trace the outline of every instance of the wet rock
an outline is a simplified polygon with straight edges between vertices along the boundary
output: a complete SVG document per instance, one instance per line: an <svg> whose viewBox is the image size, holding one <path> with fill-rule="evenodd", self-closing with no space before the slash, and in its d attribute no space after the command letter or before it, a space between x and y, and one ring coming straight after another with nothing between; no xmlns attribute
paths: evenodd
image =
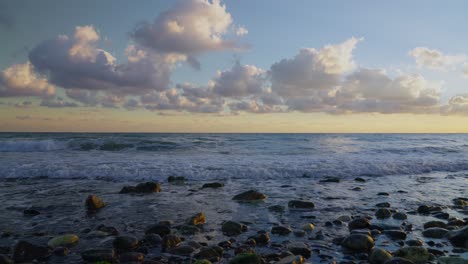
<svg viewBox="0 0 468 264"><path fill-rule="evenodd" d="M354 179L356 182L366 182L366 180L364 178L358 177Z"/></svg>
<svg viewBox="0 0 468 264"><path fill-rule="evenodd" d="M384 202L376 204L376 207L385 208L389 208L391 207L390 203L386 202Z"/></svg>
<svg viewBox="0 0 468 264"><path fill-rule="evenodd" d="M393 214L392 217L397 220L405 220L407 219L407 215L405 213L399 212L397 212Z"/></svg>
<svg viewBox="0 0 468 264"><path fill-rule="evenodd" d="M274 263L277 264L303 264L304 262L304 258L300 255L298 256L289 256L284 258Z"/></svg>
<svg viewBox="0 0 468 264"><path fill-rule="evenodd" d="M448 213L442 212L438 212L440 213L437 213L433 215L435 218L444 219L446 220L449 219L450 215Z"/></svg>
<svg viewBox="0 0 468 264"><path fill-rule="evenodd" d="M390 210L386 208L382 208L378 209L375 213L376 218L379 219L384 219L389 218L392 214Z"/></svg>
<svg viewBox="0 0 468 264"><path fill-rule="evenodd" d="M218 262L220 258L223 253L224 249L218 246L213 246L211 247L204 247L200 249L199 254L198 252L195 256L195 258L200 259L206 259L212 262Z"/></svg>
<svg viewBox="0 0 468 264"><path fill-rule="evenodd" d="M267 198L267 196L266 195L255 190L251 190L235 195L232 199L232 200L243 201L250 201L263 200Z"/></svg>
<svg viewBox="0 0 468 264"><path fill-rule="evenodd" d="M383 233L384 234L388 237L392 239L393 240L405 240L407 236L408 235L404 232L399 230L384 230Z"/></svg>
<svg viewBox="0 0 468 264"><path fill-rule="evenodd" d="M369 256L369 262L372 264L384 264L384 263L392 258L392 255L387 251L383 249L378 248L374 248Z"/></svg>
<svg viewBox="0 0 468 264"><path fill-rule="evenodd" d="M315 206L313 202L300 200L292 200L288 202L288 206L289 208L302 209L313 209Z"/></svg>
<svg viewBox="0 0 468 264"><path fill-rule="evenodd" d="M370 224L370 221L366 218L357 218L348 223L348 226L349 230L358 229L364 229L369 228Z"/></svg>
<svg viewBox="0 0 468 264"><path fill-rule="evenodd" d="M69 247L79 242L79 238L77 235L73 234L68 234L66 235L58 236L53 238L48 241L48 246L52 248L61 247Z"/></svg>
<svg viewBox="0 0 468 264"><path fill-rule="evenodd" d="M193 235L200 232L201 230L197 227L193 225L184 225L180 227L179 230L180 233L186 235Z"/></svg>
<svg viewBox="0 0 468 264"><path fill-rule="evenodd" d="M204 189L205 188L219 188L224 187L224 184L217 182L213 182L211 183L207 183L203 184L202 188Z"/></svg>
<svg viewBox="0 0 468 264"><path fill-rule="evenodd" d="M161 186L159 183L155 182L144 182L146 183L142 183L135 185L137 186L124 186L119 193L123 194L130 193L149 193L160 192L161 190Z"/></svg>
<svg viewBox="0 0 468 264"><path fill-rule="evenodd" d="M171 253L172 254L184 256L190 256L195 250L194 248L188 245L181 245L175 248L174 248L170 251Z"/></svg>
<svg viewBox="0 0 468 264"><path fill-rule="evenodd" d="M414 240L410 240L406 241L406 244L409 246L421 246L423 245L423 241L419 240L420 239L416 239Z"/></svg>
<svg viewBox="0 0 468 264"><path fill-rule="evenodd" d="M274 234L280 235L284 236L287 235L293 231L288 227L282 226L274 226L273 228L272 226L271 233Z"/></svg>
<svg viewBox="0 0 468 264"><path fill-rule="evenodd" d="M113 249L89 249L91 250L82 251L81 256L84 261L91 262L101 262L99 261L106 262L113 262L115 258L115 253Z"/></svg>
<svg viewBox="0 0 468 264"><path fill-rule="evenodd" d="M311 249L305 244L301 242L292 242L292 243L288 245L288 250L295 255L300 255L304 257L305 258L310 258L310 257L312 253Z"/></svg>
<svg viewBox="0 0 468 264"><path fill-rule="evenodd" d="M352 220L352 219L351 217L347 215L344 215L337 218L337 220L339 220L343 222L348 222Z"/></svg>
<svg viewBox="0 0 468 264"><path fill-rule="evenodd" d="M370 236L362 234L352 234L350 235L344 239L341 245L344 247L353 251L362 252L368 252L374 245L374 240Z"/></svg>
<svg viewBox="0 0 468 264"><path fill-rule="evenodd" d="M269 206L268 209L269 210L275 212L281 213L285 211L285 207L281 205L271 205L273 206Z"/></svg>
<svg viewBox="0 0 468 264"><path fill-rule="evenodd" d="M145 257L145 255L139 252L126 252L122 254L119 256L120 263L139 263L144 261Z"/></svg>
<svg viewBox="0 0 468 264"><path fill-rule="evenodd" d="M261 264L263 263L261 258L259 255L252 253L243 253L237 255L229 261L229 264Z"/></svg>
<svg viewBox="0 0 468 264"><path fill-rule="evenodd" d="M201 259L203 260L198 260L193 263L194 264L212 264L212 262L206 259Z"/></svg>
<svg viewBox="0 0 468 264"><path fill-rule="evenodd" d="M334 177L330 177L322 180L319 181L322 183L338 183L340 182L340 178Z"/></svg>
<svg viewBox="0 0 468 264"><path fill-rule="evenodd" d="M152 246L154 245L158 245L162 243L162 239L160 235L152 233L148 234L147 234L143 237L142 242L143 244Z"/></svg>
<svg viewBox="0 0 468 264"><path fill-rule="evenodd" d="M186 222L186 224L191 225L202 225L206 223L205 216L206 215L202 212L201 212L199 213L198 213L189 218Z"/></svg>
<svg viewBox="0 0 468 264"><path fill-rule="evenodd" d="M463 208L467 206L468 206L468 198L456 198L452 200L454 201L453 202L456 207Z"/></svg>
<svg viewBox="0 0 468 264"><path fill-rule="evenodd" d="M456 218L452 218L454 219L449 219L449 221L447 225L450 226L463 226L468 225L466 224L468 223L463 220Z"/></svg>
<svg viewBox="0 0 468 264"><path fill-rule="evenodd" d="M128 251L133 249L137 247L139 243L138 239L136 237L125 235L127 236L119 236L114 239L113 243L113 247L118 250L121 251Z"/></svg>
<svg viewBox="0 0 468 264"><path fill-rule="evenodd" d="M103 232L107 233L109 235L115 236L119 235L119 231L114 227L110 226L101 225L99 226L98 226L97 230Z"/></svg>
<svg viewBox="0 0 468 264"><path fill-rule="evenodd" d="M422 205L418 207L417 212L420 214L430 214L431 210L432 212L432 207L427 205Z"/></svg>
<svg viewBox="0 0 468 264"><path fill-rule="evenodd" d="M67 256L70 252L70 250L66 247L58 247L53 250L53 254L57 256ZM1 260L0 262L1 264Z"/></svg>
<svg viewBox="0 0 468 264"><path fill-rule="evenodd" d="M88 211L95 211L104 207L105 207L105 203L98 197L95 195L89 195L86 200L85 203L85 205Z"/></svg>
<svg viewBox="0 0 468 264"><path fill-rule="evenodd" d="M447 224L441 221L429 221L424 224L424 229L436 227L443 228L447 228Z"/></svg>
<svg viewBox="0 0 468 264"><path fill-rule="evenodd" d="M415 264L415 263L407 259L402 258L398 257L395 257L385 262L384 264Z"/></svg>
<svg viewBox="0 0 468 264"><path fill-rule="evenodd" d="M315 226L311 223L305 223L307 224L303 224L301 227L301 229L307 232L313 231L315 228Z"/></svg>
<svg viewBox="0 0 468 264"><path fill-rule="evenodd" d="M187 180L186 179L184 176L169 176L167 180L170 183L182 183Z"/></svg>
<svg viewBox="0 0 468 264"><path fill-rule="evenodd" d="M414 247L408 246L410 247L405 247L401 248L394 252L394 256L399 257L410 260L416 264L421 264L425 263L429 260L430 256L430 255L427 249L423 247Z"/></svg>
<svg viewBox="0 0 468 264"><path fill-rule="evenodd" d="M468 249L468 226L467 226L463 228L462 229L453 231L448 234L449 239L451 243L455 246L460 247L467 249Z"/></svg>
<svg viewBox="0 0 468 264"><path fill-rule="evenodd" d="M51 250L49 247L43 246L35 245L26 241L20 241L14 246L13 251L13 259L15 263L30 262L36 260L44 260L48 258L51 254Z"/></svg>
<svg viewBox="0 0 468 264"><path fill-rule="evenodd" d="M176 235L174 235L168 234L163 237L162 244L162 248L165 249L169 249L177 247L181 242L182 241L180 237Z"/></svg>
<svg viewBox="0 0 468 264"><path fill-rule="evenodd" d="M306 236L307 233L303 230L294 230L293 234L297 237L302 237Z"/></svg>
<svg viewBox="0 0 468 264"><path fill-rule="evenodd" d="M35 216L40 214L40 212L39 211L35 209L29 208L30 209L25 209L23 212L24 215L27 216Z"/></svg>
<svg viewBox="0 0 468 264"><path fill-rule="evenodd" d="M389 193L387 192L380 192L376 194L379 196L389 196Z"/></svg>
<svg viewBox="0 0 468 264"><path fill-rule="evenodd" d="M145 232L145 234L157 234L161 236L162 237L171 233L171 231L170 226L158 223L154 225L149 227Z"/></svg>
<svg viewBox="0 0 468 264"><path fill-rule="evenodd" d="M247 228L245 225L232 221L226 221L222 226L222 233L228 236L234 236L238 235L247 230Z"/></svg>
<svg viewBox="0 0 468 264"><path fill-rule="evenodd" d="M437 263L444 264L467 264L468 262L468 260L460 257L452 257L446 256L448 257L440 257L437 259Z"/></svg>
<svg viewBox="0 0 468 264"><path fill-rule="evenodd" d="M14 264L13 260L8 257L8 256L1 254L0 255L0 264Z"/></svg>
<svg viewBox="0 0 468 264"><path fill-rule="evenodd" d="M256 242L257 244L262 245L268 244L269 240L270 242L270 237L268 233L266 232L262 232L262 233L255 235L257 236L252 237Z"/></svg>
<svg viewBox="0 0 468 264"><path fill-rule="evenodd" d="M422 233L424 237L433 238L442 238L446 236L448 232L448 230L443 228L437 227L432 227L424 230Z"/></svg>

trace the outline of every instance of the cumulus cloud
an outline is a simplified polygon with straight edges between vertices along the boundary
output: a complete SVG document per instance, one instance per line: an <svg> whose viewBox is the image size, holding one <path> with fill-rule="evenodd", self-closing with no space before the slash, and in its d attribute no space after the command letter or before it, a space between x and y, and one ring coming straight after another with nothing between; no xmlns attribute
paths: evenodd
<svg viewBox="0 0 468 264"><path fill-rule="evenodd" d="M210 84L214 92L219 95L227 97L239 97L262 93L264 89L265 71L252 65L241 65L240 63L236 63L232 68L226 71L218 71L216 77L212 80Z"/></svg>
<svg viewBox="0 0 468 264"><path fill-rule="evenodd" d="M172 8L162 13L152 22L145 22L138 25L131 33L132 38L139 44L159 53L175 53L189 55L196 55L207 51L236 49L240 46L232 40L226 39L226 35L232 26L233 20L230 13L226 11L226 6L221 4L219 0L179 0ZM246 28L242 31L246 33Z"/></svg>
<svg viewBox="0 0 468 264"><path fill-rule="evenodd" d="M425 47L417 47L412 50L409 53L415 60L418 66L425 67L432 69L443 70L448 68L452 68L466 61L467 56L463 54L455 55L447 55L438 50Z"/></svg>
<svg viewBox="0 0 468 264"><path fill-rule="evenodd" d="M248 34L248 30L244 27L242 26L238 26L240 27L237 27L235 34L238 36L243 36Z"/></svg>
<svg viewBox="0 0 468 264"><path fill-rule="evenodd" d="M79 105L73 102L72 102L65 101L65 99L61 97L58 97L54 99L47 99L42 101L40 105L41 106L52 108L56 108L73 107L78 107Z"/></svg>
<svg viewBox="0 0 468 264"><path fill-rule="evenodd" d="M128 62L123 64L117 64L115 58L108 52L98 47L99 35L92 26L76 27L73 37L62 35L50 40L44 41L29 52L29 59L37 71L48 75L50 82L58 86L69 89L106 90L121 94L138 94L152 89L163 90L168 88L173 64L178 60L172 56L160 56L132 46L127 50Z"/></svg>
<svg viewBox="0 0 468 264"><path fill-rule="evenodd" d="M447 104L443 106L442 106L441 110L442 114L448 115L451 114L460 115L464 115L468 114L468 94L463 94L461 95L457 95L450 98Z"/></svg>
<svg viewBox="0 0 468 264"><path fill-rule="evenodd" d="M49 83L49 81L45 78L36 73L32 64L28 62L23 64L16 64L6 69L0 73L0 97L26 96L30 96L49 97L55 95L55 86Z"/></svg>

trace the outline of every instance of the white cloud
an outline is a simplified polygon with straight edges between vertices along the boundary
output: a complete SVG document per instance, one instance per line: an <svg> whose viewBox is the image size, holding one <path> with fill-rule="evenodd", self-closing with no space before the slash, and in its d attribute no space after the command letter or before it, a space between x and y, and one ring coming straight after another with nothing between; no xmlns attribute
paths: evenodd
<svg viewBox="0 0 468 264"><path fill-rule="evenodd" d="M40 76L34 71L34 66L28 62L23 64L16 64L6 69L0 73L0 97L25 96L30 96L49 97L55 94L56 87L49 83L47 79Z"/></svg>
<svg viewBox="0 0 468 264"><path fill-rule="evenodd" d="M224 71L218 71L217 76L211 81L211 85L214 92L219 95L227 97L239 97L262 93L264 88L263 89L264 82L265 76L264 78L265 71L252 65L241 65L237 62L230 70Z"/></svg>
<svg viewBox="0 0 468 264"><path fill-rule="evenodd" d="M242 26L238 26L240 27L237 27L235 34L238 36L243 36L248 34L248 30L244 27Z"/></svg>
<svg viewBox="0 0 468 264"><path fill-rule="evenodd" d="M467 60L467 56L463 54L455 55L447 55L438 50L425 47L417 47L412 50L409 53L415 60L418 66L430 68L430 69L445 70L453 68Z"/></svg>

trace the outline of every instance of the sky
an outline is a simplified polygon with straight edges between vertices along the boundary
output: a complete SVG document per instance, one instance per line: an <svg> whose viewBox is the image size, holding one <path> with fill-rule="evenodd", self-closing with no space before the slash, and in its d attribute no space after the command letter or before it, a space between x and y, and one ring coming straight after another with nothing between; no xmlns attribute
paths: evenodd
<svg viewBox="0 0 468 264"><path fill-rule="evenodd" d="M101 0L66 1L0 0L0 131L115 132L390 132L468 132L468 22L466 1L357 1L202 0L158 1L142 0L137 2Z"/></svg>

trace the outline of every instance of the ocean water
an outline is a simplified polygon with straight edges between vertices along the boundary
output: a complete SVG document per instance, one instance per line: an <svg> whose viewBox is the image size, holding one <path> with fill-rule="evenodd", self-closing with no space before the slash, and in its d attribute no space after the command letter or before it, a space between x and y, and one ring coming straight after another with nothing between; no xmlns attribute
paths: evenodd
<svg viewBox="0 0 468 264"><path fill-rule="evenodd" d="M302 177L321 178L330 176L342 178L364 176L375 177L393 175L399 176L421 174L436 172L459 172L468 170L468 135L462 134L142 134L138 133L116 134L70 133L0 133L0 178L25 178L40 177L72 179L103 179L119 181L163 180L172 175L186 177L193 180L228 179L286 179Z"/></svg>

